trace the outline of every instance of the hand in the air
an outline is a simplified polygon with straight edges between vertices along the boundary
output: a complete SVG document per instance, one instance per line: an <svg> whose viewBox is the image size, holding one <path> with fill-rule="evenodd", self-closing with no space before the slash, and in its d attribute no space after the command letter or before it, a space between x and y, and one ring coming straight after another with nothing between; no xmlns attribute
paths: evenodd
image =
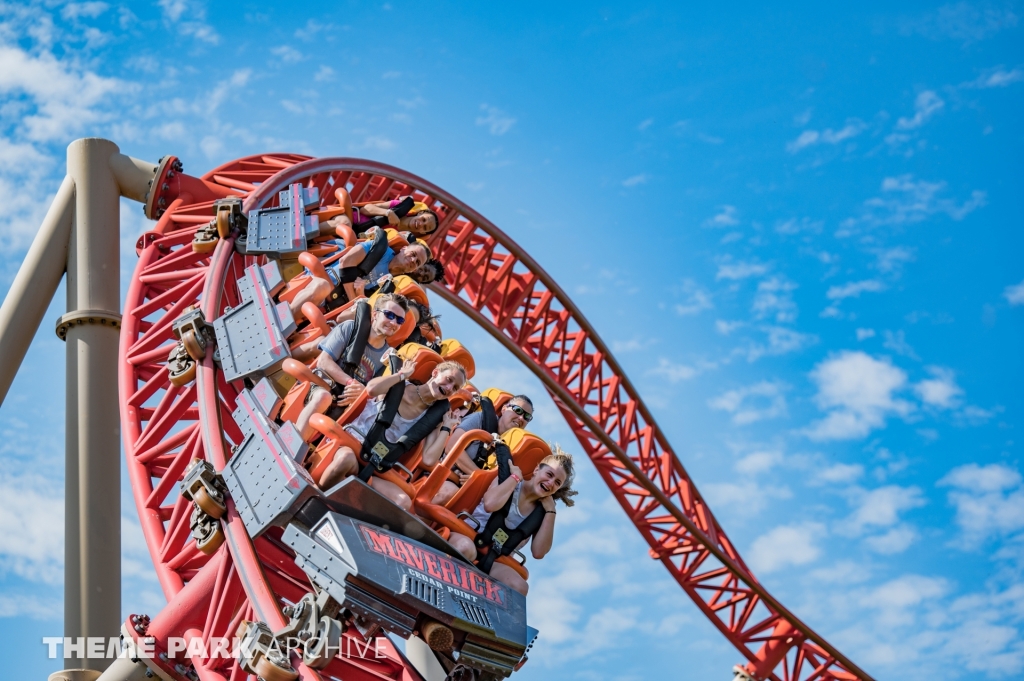
<svg viewBox="0 0 1024 681"><path fill-rule="evenodd" d="M555 503L554 499L550 496L545 496L540 499L540 502L543 507L545 511L555 511Z"/></svg>
<svg viewBox="0 0 1024 681"><path fill-rule="evenodd" d="M367 283L366 279L361 277L357 277L352 283L353 291L357 297L364 297L365 295L364 291Z"/></svg>
<svg viewBox="0 0 1024 681"><path fill-rule="evenodd" d="M509 467L510 475L517 476L521 481L524 477L520 468L518 468L515 464L510 462Z"/></svg>
<svg viewBox="0 0 1024 681"><path fill-rule="evenodd" d="M401 218L396 214L394 210L389 209L386 214L388 221L391 226L396 226L400 224Z"/></svg>
<svg viewBox="0 0 1024 681"><path fill-rule="evenodd" d="M404 380L408 380L413 374L416 368L417 364L415 360L408 360L403 366L400 370L398 375Z"/></svg>

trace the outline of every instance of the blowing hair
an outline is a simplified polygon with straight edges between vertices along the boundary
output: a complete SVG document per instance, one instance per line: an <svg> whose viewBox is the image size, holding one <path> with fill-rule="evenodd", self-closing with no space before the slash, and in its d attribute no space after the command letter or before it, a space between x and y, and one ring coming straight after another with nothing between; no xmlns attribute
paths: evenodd
<svg viewBox="0 0 1024 681"><path fill-rule="evenodd" d="M466 371L462 364L456 361L450 360L446 360L436 365L435 370L439 374L446 370L456 370L462 373L463 379L463 384L467 380L466 375Z"/></svg>
<svg viewBox="0 0 1024 681"><path fill-rule="evenodd" d="M572 489L572 485L575 473L574 468L574 461L572 455L566 452L556 443L552 447L552 454L544 458L539 465L545 465L550 468L559 467L565 472L566 478L558 490L551 495L553 499L562 501L568 507L574 506L575 502L572 498L579 493Z"/></svg>
<svg viewBox="0 0 1024 681"><path fill-rule="evenodd" d="M402 310L407 312L409 308L409 300L401 294L395 293L391 293L389 294L382 294L378 296L374 304L374 310L380 310L386 302L391 302L399 306Z"/></svg>

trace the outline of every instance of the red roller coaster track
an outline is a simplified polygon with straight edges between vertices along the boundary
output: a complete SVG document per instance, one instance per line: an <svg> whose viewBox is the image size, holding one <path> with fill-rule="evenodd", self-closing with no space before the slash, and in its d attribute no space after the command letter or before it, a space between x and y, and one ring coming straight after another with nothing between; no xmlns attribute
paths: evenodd
<svg viewBox="0 0 1024 681"><path fill-rule="evenodd" d="M231 505L224 521L226 545L210 558L196 549L189 528L190 503L178 494L178 482L191 459L204 457L220 470L228 458L225 445L239 442L241 432L231 417L238 388L225 382L211 355L201 363L195 383L178 389L168 381L167 356L174 343L171 325L190 304L200 304L208 320L240 302L235 281L254 259L237 254L230 239L221 241L212 254L194 254L190 247L195 230L211 220L213 194L243 196L247 210L274 202L278 191L295 182L317 187L326 204L335 187L348 186L354 201L374 201L412 193L443 216L430 244L449 273L447 287L431 287L499 340L543 382L612 493L649 545L651 556L661 561L682 588L746 659L744 670L751 678L784 681L870 680L868 676L778 602L755 579L709 509L618 363L567 294L501 230L446 192L414 175L379 163L349 158L312 159L292 154L267 154L234 161L204 175L206 196L197 197L163 184L166 212L138 244L140 259L127 294L120 344L121 415L128 466L146 541L169 605L149 623L129 623L138 634L154 637L158 649L167 636L230 637L242 619L259 619L276 629L286 624L281 605L298 600L311 587L273 531L252 542ZM344 655L320 672L302 667L301 678L416 679L392 648L385 659ZM190 659L201 680L239 679L246 676L232 659ZM169 660L163 670L172 678L186 678Z"/></svg>

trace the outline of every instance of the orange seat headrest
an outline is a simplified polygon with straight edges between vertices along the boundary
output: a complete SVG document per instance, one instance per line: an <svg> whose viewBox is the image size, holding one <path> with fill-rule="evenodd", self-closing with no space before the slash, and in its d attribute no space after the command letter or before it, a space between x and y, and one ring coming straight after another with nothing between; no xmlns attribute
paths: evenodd
<svg viewBox="0 0 1024 681"><path fill-rule="evenodd" d="M465 370L467 380L472 378L475 374L475 362L470 352L456 339L444 339L440 345L440 355L446 360L455 361L462 365Z"/></svg>
<svg viewBox="0 0 1024 681"><path fill-rule="evenodd" d="M420 285L410 277L406 275L400 275L393 278L396 292L411 300L425 306L429 307L429 300L426 293Z"/></svg>
<svg viewBox="0 0 1024 681"><path fill-rule="evenodd" d="M481 395L490 399L496 412L500 411L502 407L506 404L513 398L512 394L494 387L492 387L484 391Z"/></svg>
<svg viewBox="0 0 1024 681"><path fill-rule="evenodd" d="M543 439L521 428L512 428L502 434L501 438L509 448L513 457L513 460L527 478L532 477L534 470L544 458L551 455L551 449Z"/></svg>

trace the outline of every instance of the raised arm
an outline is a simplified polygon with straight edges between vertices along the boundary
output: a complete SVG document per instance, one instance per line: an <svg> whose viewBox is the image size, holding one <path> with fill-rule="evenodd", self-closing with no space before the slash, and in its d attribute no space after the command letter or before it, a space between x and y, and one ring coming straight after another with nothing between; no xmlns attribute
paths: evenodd
<svg viewBox="0 0 1024 681"><path fill-rule="evenodd" d="M400 382L406 381L414 372L416 365L416 361L408 361L399 372L386 376L379 376L370 380L366 385L366 391L370 397L377 397L386 393L391 387Z"/></svg>
<svg viewBox="0 0 1024 681"><path fill-rule="evenodd" d="M513 493L516 487L522 479L522 471L512 463L510 466L510 476L500 483L496 477L483 496L483 502L484 510L489 513L493 513L502 508Z"/></svg>
<svg viewBox="0 0 1024 681"><path fill-rule="evenodd" d="M457 429L465 410L449 411L445 415L441 423L424 440L422 455L422 465L430 470L437 464L444 452L446 444L453 435L452 428Z"/></svg>

